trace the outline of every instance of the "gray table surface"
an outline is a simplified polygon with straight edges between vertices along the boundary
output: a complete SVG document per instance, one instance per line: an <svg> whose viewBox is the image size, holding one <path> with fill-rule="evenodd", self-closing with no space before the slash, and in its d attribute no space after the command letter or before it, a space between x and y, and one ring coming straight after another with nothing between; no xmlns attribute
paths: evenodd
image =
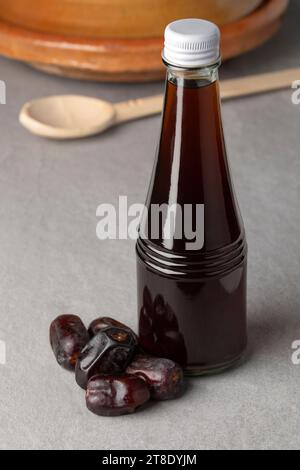
<svg viewBox="0 0 300 470"><path fill-rule="evenodd" d="M300 337L299 243L300 233L299 191L300 171L299 142L300 107L292 104L290 90L223 103L223 114L229 158L248 237L249 255L248 309L249 317L249 356L244 365L227 373L190 381L186 395L179 400L162 403L133 415L113 419L97 417L86 410L82 391L75 385L73 375L60 369L54 359L48 343L48 328L52 319L61 312L79 313L87 323L100 314L114 316L136 328L136 292L134 241L100 241L96 237L96 207L102 202L116 203L119 195L128 195L130 201L144 202L160 126L160 117L155 117L124 125L92 139L61 143L47 141L34 137L21 128L17 119L19 109L25 101L47 94L78 93L101 97L115 102L162 91L163 83L131 85L87 83L45 75L19 63L0 59L0 78L7 83L7 104L0 106L1 143L0 160L0 339L7 345L7 364L0 367L0 448L168 449L300 448L300 366L293 365L291 343ZM224 64L221 77L230 77L290 67L300 66L299 39L300 3L293 0L281 32L269 42L255 51Z"/></svg>

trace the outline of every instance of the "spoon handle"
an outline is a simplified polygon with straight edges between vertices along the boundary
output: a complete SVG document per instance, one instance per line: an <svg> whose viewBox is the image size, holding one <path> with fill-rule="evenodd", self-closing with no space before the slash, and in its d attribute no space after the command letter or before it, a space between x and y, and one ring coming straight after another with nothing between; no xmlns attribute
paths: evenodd
<svg viewBox="0 0 300 470"><path fill-rule="evenodd" d="M160 113L162 109L163 99L163 95L157 95L153 96L130 100L125 102L121 102L114 105L116 116L116 123L119 123L135 119L142 117Z"/></svg>
<svg viewBox="0 0 300 470"><path fill-rule="evenodd" d="M222 100L259 93L291 87L293 80L300 79L300 67L293 69L288 69L267 73L247 76L240 78L222 80L220 83L220 92ZM160 113L162 109L163 99L163 95L152 96L118 103L114 105L116 113L116 123L118 123Z"/></svg>
<svg viewBox="0 0 300 470"><path fill-rule="evenodd" d="M240 96L244 96L286 88L291 87L294 80L300 79L300 68L295 68L293 69L286 69L278 71L254 75L247 76L239 78L224 80L220 82L220 92L222 100Z"/></svg>

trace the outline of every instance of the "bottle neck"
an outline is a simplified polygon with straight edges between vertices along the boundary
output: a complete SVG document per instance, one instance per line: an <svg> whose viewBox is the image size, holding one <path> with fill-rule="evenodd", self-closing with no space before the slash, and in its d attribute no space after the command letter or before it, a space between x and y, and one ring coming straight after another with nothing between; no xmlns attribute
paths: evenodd
<svg viewBox="0 0 300 470"><path fill-rule="evenodd" d="M167 81L173 84L178 87L196 87L194 88L205 86L219 80L218 71L221 62L219 61L211 65L203 67L196 69L192 69L178 68L166 63L167 69Z"/></svg>

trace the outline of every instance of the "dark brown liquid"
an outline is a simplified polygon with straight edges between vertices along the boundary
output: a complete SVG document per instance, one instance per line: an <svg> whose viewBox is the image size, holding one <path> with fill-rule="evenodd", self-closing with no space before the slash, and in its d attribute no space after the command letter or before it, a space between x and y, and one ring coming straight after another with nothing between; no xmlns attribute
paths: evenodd
<svg viewBox="0 0 300 470"><path fill-rule="evenodd" d="M193 80L185 80L182 86L167 82L162 128L157 157L146 203L147 208L154 204L204 204L204 244L200 250L186 250L186 238L166 240L161 232L158 238L151 238L151 217L148 218L148 239L139 238L137 244L137 261L139 332L142 345L149 353L170 358L180 363L192 373L208 372L228 366L240 357L246 346L246 244L243 226L233 191L227 160L220 113L218 83L198 83Z"/></svg>

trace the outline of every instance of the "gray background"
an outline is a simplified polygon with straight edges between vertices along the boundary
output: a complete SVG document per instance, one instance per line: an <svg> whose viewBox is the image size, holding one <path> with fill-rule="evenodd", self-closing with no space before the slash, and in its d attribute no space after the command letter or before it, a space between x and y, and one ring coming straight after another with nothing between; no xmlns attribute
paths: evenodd
<svg viewBox="0 0 300 470"><path fill-rule="evenodd" d="M300 106L292 105L290 90L223 103L223 114L228 150L235 184L246 227L249 246L249 360L241 367L221 375L191 380L186 394L182 399L159 404L134 415L111 419L97 417L86 411L83 392L75 385L73 375L60 369L54 359L48 343L48 328L52 319L61 312L79 313L87 323L98 315L111 315L136 327L135 253L133 241L99 241L96 237L96 207L102 202L116 203L120 194L128 195L130 201L143 202L151 171L161 118L155 117L127 124L92 139L61 143L42 140L27 133L18 123L18 111L25 101L45 95L65 93L79 93L116 101L162 92L163 83L130 85L84 83L45 75L22 64L0 59L0 78L7 83L7 106L0 105L1 144L0 159L0 338L7 342L7 365L0 367L0 448L178 449L213 448L297 448L300 444L299 410L300 406L300 367L291 363L291 342L300 338L299 245L300 232L299 191L300 168L299 147ZM263 47L223 65L222 78L291 67L300 66L299 39L300 3L293 0L281 32Z"/></svg>

